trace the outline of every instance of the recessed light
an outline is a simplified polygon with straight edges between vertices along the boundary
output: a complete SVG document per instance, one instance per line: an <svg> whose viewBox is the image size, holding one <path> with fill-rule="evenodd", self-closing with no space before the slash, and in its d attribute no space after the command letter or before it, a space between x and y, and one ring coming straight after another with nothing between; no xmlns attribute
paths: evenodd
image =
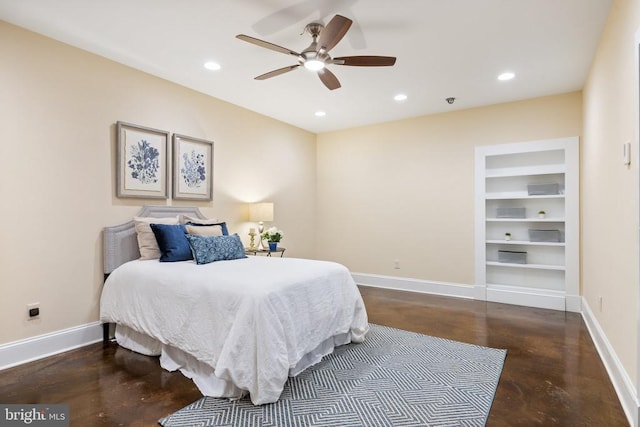
<svg viewBox="0 0 640 427"><path fill-rule="evenodd" d="M326 116L326 112L324 111L318 111L313 114L318 117L322 117Z"/></svg>
<svg viewBox="0 0 640 427"><path fill-rule="evenodd" d="M505 81L513 79L515 76L516 75L512 72L504 72L498 76L498 80Z"/></svg>
<svg viewBox="0 0 640 427"><path fill-rule="evenodd" d="M407 99L407 95L405 94L396 94L393 99L396 101L400 102L401 101L405 101Z"/></svg>
<svg viewBox="0 0 640 427"><path fill-rule="evenodd" d="M204 66L206 69L214 71L222 69L221 68L221 67L218 63L211 61L204 63Z"/></svg>

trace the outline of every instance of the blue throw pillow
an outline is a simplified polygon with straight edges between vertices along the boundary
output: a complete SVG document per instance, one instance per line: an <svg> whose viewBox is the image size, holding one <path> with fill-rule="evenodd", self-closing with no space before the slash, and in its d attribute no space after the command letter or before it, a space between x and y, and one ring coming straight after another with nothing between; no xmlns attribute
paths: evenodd
<svg viewBox="0 0 640 427"><path fill-rule="evenodd" d="M229 235L228 229L226 223L227 222L225 222L206 224L197 223L189 221L185 224L188 225L193 226L204 227L219 226L221 229L223 235L225 236Z"/></svg>
<svg viewBox="0 0 640 427"><path fill-rule="evenodd" d="M214 248L216 260L232 260L246 258L245 249L240 238L236 232L235 234L228 236L219 236L214 238Z"/></svg>
<svg viewBox="0 0 640 427"><path fill-rule="evenodd" d="M229 236L209 236L191 235L187 234L186 236L197 264L205 264L216 261L225 260L230 260L246 258L245 249L238 235L236 234Z"/></svg>
<svg viewBox="0 0 640 427"><path fill-rule="evenodd" d="M214 243L213 240L215 237L186 234L186 236L192 252L193 257L197 264L206 264L215 261Z"/></svg>
<svg viewBox="0 0 640 427"><path fill-rule="evenodd" d="M173 262L189 260L193 259L191 249L188 241L186 237L186 230L185 226L181 224L177 225L159 224L150 223L150 226L155 236L161 253L160 262Z"/></svg>

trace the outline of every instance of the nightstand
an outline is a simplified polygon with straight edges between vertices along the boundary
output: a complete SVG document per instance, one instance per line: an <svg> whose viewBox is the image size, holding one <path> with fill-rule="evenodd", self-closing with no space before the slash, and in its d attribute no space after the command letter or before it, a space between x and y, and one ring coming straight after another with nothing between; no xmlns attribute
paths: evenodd
<svg viewBox="0 0 640 427"><path fill-rule="evenodd" d="M245 252L247 255L251 255L266 254L266 256L270 257L272 253L280 253L280 257L283 257L286 248L282 247L279 247L273 251L269 249L256 249L254 250L246 249Z"/></svg>

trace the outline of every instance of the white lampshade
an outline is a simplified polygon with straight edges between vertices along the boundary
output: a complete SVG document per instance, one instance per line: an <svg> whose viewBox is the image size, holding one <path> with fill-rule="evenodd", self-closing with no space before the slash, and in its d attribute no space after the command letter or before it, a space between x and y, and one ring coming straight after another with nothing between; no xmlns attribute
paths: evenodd
<svg viewBox="0 0 640 427"><path fill-rule="evenodd" d="M252 222L256 222L273 221L274 211L274 204L270 202L264 202L262 203L258 203L250 204L249 209L249 220Z"/></svg>

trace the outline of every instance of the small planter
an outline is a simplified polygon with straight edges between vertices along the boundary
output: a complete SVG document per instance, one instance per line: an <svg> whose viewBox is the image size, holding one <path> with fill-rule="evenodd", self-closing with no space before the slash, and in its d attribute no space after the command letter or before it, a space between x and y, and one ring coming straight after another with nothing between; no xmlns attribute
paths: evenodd
<svg viewBox="0 0 640 427"><path fill-rule="evenodd" d="M278 243L283 237L283 232L275 227L271 227L262 233L260 237L268 242L270 252L271 251L276 251Z"/></svg>
<svg viewBox="0 0 640 427"><path fill-rule="evenodd" d="M543 219L546 217L546 212L544 211L539 211L538 214L538 218Z"/></svg>
<svg viewBox="0 0 640 427"><path fill-rule="evenodd" d="M511 234L509 233L505 233L504 237L505 241L510 241L511 239Z"/></svg>

